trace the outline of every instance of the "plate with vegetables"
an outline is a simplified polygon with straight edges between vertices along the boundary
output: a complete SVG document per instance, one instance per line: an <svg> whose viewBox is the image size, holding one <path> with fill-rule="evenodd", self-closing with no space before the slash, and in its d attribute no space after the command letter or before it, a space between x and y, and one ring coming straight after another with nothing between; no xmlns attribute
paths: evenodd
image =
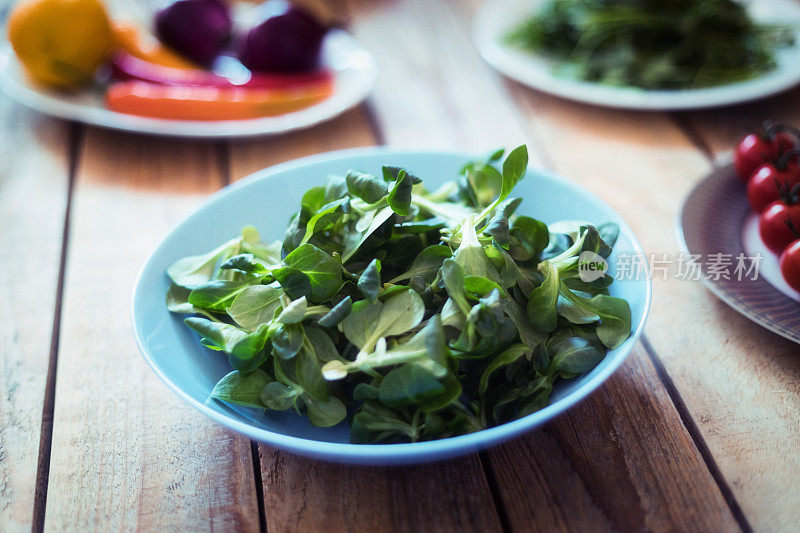
<svg viewBox="0 0 800 533"><path fill-rule="evenodd" d="M345 31L327 25L310 12L280 0L271 0L260 5L224 0L177 0L154 12L145 5L125 4L109 10L100 0L24 0L13 9L8 22L9 43L0 46L0 87L7 95L40 112L67 119L119 130L170 136L213 138L277 134L311 126L330 119L359 104L370 92L377 74L373 56Z"/></svg>
<svg viewBox="0 0 800 533"><path fill-rule="evenodd" d="M354 463L395 464L428 461L468 453L528 431L569 408L599 386L624 360L641 333L650 303L649 279L614 279L615 263L620 255L642 253L630 229L612 209L585 190L549 172L529 169L524 145L505 155L502 150L481 158L446 152L411 152L382 148L359 149L318 155L270 168L223 190L169 234L142 269L134 293L132 313L135 338L148 363L175 393L214 420L270 445L322 459Z"/></svg>
<svg viewBox="0 0 800 533"><path fill-rule="evenodd" d="M702 263L704 274L702 279L711 290L730 306L757 323L787 338L800 343L800 158L800 132L785 125L767 125L759 131L750 133L739 142L733 153L733 162L724 162L690 192L683 204L679 217L678 236L684 250ZM709 272L713 264L723 262L731 267L721 274ZM737 272L738 258L743 258L748 264Z"/></svg>
<svg viewBox="0 0 800 533"><path fill-rule="evenodd" d="M722 106L758 99L789 89L800 82L800 6L790 0L765 0L743 3L731 0L649 0L638 2L623 0L499 0L484 2L474 18L474 39L483 57L503 74L535 89L569 99L602 106L643 110L674 110Z"/></svg>

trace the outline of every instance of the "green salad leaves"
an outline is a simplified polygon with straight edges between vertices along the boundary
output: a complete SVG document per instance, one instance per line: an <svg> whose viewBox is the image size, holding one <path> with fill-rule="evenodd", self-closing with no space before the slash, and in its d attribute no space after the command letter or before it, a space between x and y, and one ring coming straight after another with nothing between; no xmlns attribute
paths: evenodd
<svg viewBox="0 0 800 533"><path fill-rule="evenodd" d="M208 253L179 260L167 270L171 284L166 300L170 311L186 315L185 324L199 334L201 345L228 358L233 371L221 379L210 395L217 400L275 411L293 410L306 416L313 425L327 427L349 420L352 442L369 443L429 440L472 432L529 414L547 405L555 382L588 372L631 334L631 313L627 302L609 295L610 275L588 282L579 277L579 257L586 251L607 258L618 234L614 226L573 225L567 233L551 232L545 223L516 213L522 199L511 196L515 186L525 175L529 157L523 145L503 157L503 150L463 167L460 179L429 192L409 170L386 166L376 176L355 170L307 191L281 242L265 245L253 227Z"/></svg>
<svg viewBox="0 0 800 533"><path fill-rule="evenodd" d="M744 4L733 0L547 0L537 13L520 24L507 37L508 43L558 60L556 72L563 76L617 86L630 86L648 89L678 89L707 87L748 80L776 68L775 51L780 47L792 43L791 29L784 26L758 24L751 19Z"/></svg>

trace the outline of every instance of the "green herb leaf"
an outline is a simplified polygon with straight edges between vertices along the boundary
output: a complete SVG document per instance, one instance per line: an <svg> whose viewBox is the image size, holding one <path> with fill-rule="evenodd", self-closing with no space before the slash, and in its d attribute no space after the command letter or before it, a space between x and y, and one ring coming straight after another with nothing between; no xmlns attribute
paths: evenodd
<svg viewBox="0 0 800 533"><path fill-rule="evenodd" d="M310 283L310 294L292 295L293 299L303 295L313 302L323 302L332 298L340 289L342 285L342 274L341 265L328 254L311 244L306 243L301 245L284 258L283 262L286 268L302 272L308 279ZM290 292L284 284L280 276L283 269L276 271L276 277L287 292Z"/></svg>
<svg viewBox="0 0 800 533"><path fill-rule="evenodd" d="M392 185L388 195L388 203L394 212L401 216L405 216L409 215L410 211L412 195L412 179L404 170L400 170L396 179Z"/></svg>
<svg viewBox="0 0 800 533"><path fill-rule="evenodd" d="M558 269L555 265L548 263L543 263L542 267L545 272L545 278L541 285L533 290L529 297L527 308L527 317L534 326L540 330L546 332L552 332L557 328L558 310L557 305L560 286L559 273Z"/></svg>
<svg viewBox="0 0 800 533"><path fill-rule="evenodd" d="M291 302L282 310L276 321L287 325L300 323L305 318L306 312L308 307L306 297L304 296Z"/></svg>
<svg viewBox="0 0 800 533"><path fill-rule="evenodd" d="M351 194L363 200L369 204L375 204L386 196L388 192L387 184L384 180L375 176L352 170L346 175L346 182L348 190Z"/></svg>
<svg viewBox="0 0 800 533"><path fill-rule="evenodd" d="M272 381L263 387L260 393L260 398L261 402L266 408L277 411L283 411L290 408L299 394L298 390L277 381Z"/></svg>
<svg viewBox="0 0 800 533"><path fill-rule="evenodd" d="M250 407L262 408L264 405L261 399L261 391L272 380L268 374L262 370L256 369L248 373L243 373L239 371L233 371L222 378L216 385L210 394L211 398Z"/></svg>
<svg viewBox="0 0 800 533"><path fill-rule="evenodd" d="M275 311L280 305L283 292L280 288L269 285L253 285L247 287L234 298L227 310L233 320L240 326L246 329L253 330L257 329L261 324L268 323L274 318Z"/></svg>
<svg viewBox="0 0 800 533"><path fill-rule="evenodd" d="M298 324L278 324L271 336L272 347L275 353L280 357L284 359L291 359L299 352L303 344L304 338L304 331L302 325Z"/></svg>
<svg viewBox="0 0 800 533"><path fill-rule="evenodd" d="M350 296L347 296L327 313L319 319L317 323L321 326L326 327L335 327L345 319L350 313L352 309L352 301Z"/></svg>
<svg viewBox="0 0 800 533"><path fill-rule="evenodd" d="M358 279L357 286L360 292L368 299L372 302L377 301L379 293L381 289L380 269L381 267L380 261L373 259Z"/></svg>

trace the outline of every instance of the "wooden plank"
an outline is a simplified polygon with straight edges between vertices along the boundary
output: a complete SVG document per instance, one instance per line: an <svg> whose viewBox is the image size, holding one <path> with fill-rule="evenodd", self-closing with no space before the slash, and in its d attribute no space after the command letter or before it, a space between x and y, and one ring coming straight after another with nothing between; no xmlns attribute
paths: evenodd
<svg viewBox="0 0 800 533"><path fill-rule="evenodd" d="M261 458L264 469L265 501L268 531L280 533L290 531L467 531L485 532L501 531L500 522L476 455L453 461L406 467L362 467L316 462L261 447Z"/></svg>
<svg viewBox="0 0 800 533"><path fill-rule="evenodd" d="M542 531L581 531L590 527L594 531L674 531L690 529L694 531L730 531L738 529L715 483L643 349L639 346L621 368L599 391L577 406L565 416L537 431L488 452L511 524L532 524Z"/></svg>
<svg viewBox="0 0 800 533"><path fill-rule="evenodd" d="M56 390L56 403L45 529L52 530L165 530L258 529L258 514L249 441L216 425L181 402L146 365L131 338L129 308L133 282L138 268L171 226L192 210L204 196L223 185L214 146L88 129L78 168L73 199Z"/></svg>
<svg viewBox="0 0 800 533"><path fill-rule="evenodd" d="M7 531L30 530L33 513L41 425L49 360L68 185L69 126L65 123L45 119L5 99L0 99L0 197L0 282L4 303L0 308L0 344L4 351L0 359L0 524Z"/></svg>
<svg viewBox="0 0 800 533"><path fill-rule="evenodd" d="M367 110L361 106L324 125L314 128L291 133L287 135L267 138L239 141L230 144L230 172L232 180L237 180L264 168L286 161L313 154L334 150L374 145L376 140L369 126Z"/></svg>
<svg viewBox="0 0 800 533"><path fill-rule="evenodd" d="M426 529L438 530L499 531L500 524L483 471L476 455L470 455L457 462L438 463L414 468L371 468L325 463L297 456L260 445L259 452L264 490L264 502L267 530L271 532L298 531L356 531L395 530L402 531ZM361 107L322 127L295 133L284 137L233 143L230 148L231 174L235 180L262 168L299 157L325 151L375 144L375 140L365 110Z"/></svg>
<svg viewBox="0 0 800 533"><path fill-rule="evenodd" d="M674 239L671 229L671 210L657 203L663 192L653 189L659 181L632 171L636 165L626 166L627 173L617 174L611 170L620 165L620 147L640 144L639 130L652 124L667 128L667 143L649 145L634 161L650 173L676 156L669 149L669 140L676 141L681 155L702 170L707 164L664 115L627 115L607 110L592 128L582 109L533 92L513 91L523 109L509 108L508 95L495 75L489 76L469 40L469 19L475 3L405 1L377 3L353 0L355 34L378 54L385 80L374 97L378 117L396 117L381 121L388 141L402 146L407 143L451 147L465 145L482 151L514 141L520 134L542 161L556 160L556 170L578 179L628 216L636 208L639 223L647 212L670 220L667 231L640 223L634 226L650 248L657 251L663 241ZM573 436L558 441L561 457L583 457L587 446L606 451L605 461L587 460L592 465L577 471L568 483L563 476L564 461L549 460L541 450L549 441L540 431L488 455L510 522L518 528L531 528L531 519L547 513L547 502L559 495L558 509L548 525L588 529L604 523L612 527L636 526L675 528L687 527L689 516L703 516L698 528L735 527L731 513L647 358L639 350L630 358L625 371L606 383L601 392L585 402L583 418L574 413L551 424L549 432ZM424 97L426 113L420 113L421 128L416 120L400 120L396 92ZM606 135L622 142L605 152L583 148L581 144L603 143ZM532 484L539 486L539 498L520 498ZM475 110L483 115L479 127L469 128ZM614 482L598 483L621 476L627 481L616 491ZM605 169L602 179L591 178L590 169ZM636 510L632 517L623 516L625 507ZM640 431L641 426L658 427L660 431ZM617 130L619 121L636 127ZM613 427L614 432L598 432L596 428ZM616 194L618 186L626 187L620 198ZM682 513L672 504L686 505ZM616 470L623 465L628 469L622 474ZM626 420L633 413L642 419ZM654 401L645 391L664 401ZM660 171L662 180L670 174ZM403 26L402 33L391 30ZM660 464L668 456L669 464Z"/></svg>
<svg viewBox="0 0 800 533"><path fill-rule="evenodd" d="M352 25L354 33L377 58L380 73L372 99L376 113L376 119L387 143L404 148L455 149L470 153L480 153L498 146L517 146L530 138L519 123L516 109L508 102L502 83L480 59L470 40L463 13L453 2L431 1L347 0L353 17ZM535 161L537 151L530 150Z"/></svg>

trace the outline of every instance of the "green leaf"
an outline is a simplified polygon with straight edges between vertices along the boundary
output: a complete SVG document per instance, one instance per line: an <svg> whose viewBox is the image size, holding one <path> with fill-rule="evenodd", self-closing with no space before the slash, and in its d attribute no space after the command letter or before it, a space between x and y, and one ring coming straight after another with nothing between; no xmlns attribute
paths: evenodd
<svg viewBox="0 0 800 533"><path fill-rule="evenodd" d="M305 296L302 297L291 302L282 310L276 321L287 325L300 323L305 317L308 306L307 305L307 301Z"/></svg>
<svg viewBox="0 0 800 533"><path fill-rule="evenodd" d="M315 353L311 350L304 348L297 354L295 366L295 371L298 382L304 389L307 395L315 400L323 402L328 401L329 397L326 383L322 375L321 367Z"/></svg>
<svg viewBox="0 0 800 533"><path fill-rule="evenodd" d="M248 333L234 326L209 320L201 317L189 317L184 320L186 325L197 332L208 341L212 342L229 355L229 361L236 370L247 372L258 368L266 359L268 355L264 347L269 337L268 327L265 323L255 331Z"/></svg>
<svg viewBox="0 0 800 533"><path fill-rule="evenodd" d="M393 183L388 195L388 203L394 212L401 216L405 216L409 215L410 211L412 195L412 187L413 185L411 177L404 170L400 170L395 181Z"/></svg>
<svg viewBox="0 0 800 533"><path fill-rule="evenodd" d="M326 188L318 186L309 189L305 192L301 200L301 204L307 206L311 212L315 212L322 208L322 206L326 204Z"/></svg>
<svg viewBox="0 0 800 533"><path fill-rule="evenodd" d="M254 281L233 281L218 280L214 281L210 281L198 286L192 290L188 298L188 303L196 307L218 311L226 311L236 297L248 287L253 285Z"/></svg>
<svg viewBox="0 0 800 533"><path fill-rule="evenodd" d="M553 354L550 366L548 370L549 374L554 376L565 373L569 376L581 374L588 372L597 366L597 365L605 356L605 351L582 337L571 337L558 342L552 349Z"/></svg>
<svg viewBox="0 0 800 533"><path fill-rule="evenodd" d="M267 268L262 264L256 260L254 254L250 253L246 253L233 256L220 265L220 269L225 270L233 269L252 274L264 274L268 272Z"/></svg>
<svg viewBox="0 0 800 533"><path fill-rule="evenodd" d="M492 262L486 254L478 239L473 223L470 219L466 219L462 225L461 229L462 239L458 249L453 253L453 258L460 266L465 276L480 276L492 280L499 280L499 274Z"/></svg>
<svg viewBox="0 0 800 533"><path fill-rule="evenodd" d="M261 402L266 408L277 411L283 411L289 409L293 404L300 392L296 389L286 385L277 381L272 381L263 387L260 393L260 398Z"/></svg>
<svg viewBox="0 0 800 533"><path fill-rule="evenodd" d="M313 399L307 396L304 396L306 407L307 416L312 424L319 427L331 427L336 425L346 418L347 414L347 409L340 399L332 395L326 402L321 402Z"/></svg>
<svg viewBox="0 0 800 533"><path fill-rule="evenodd" d="M181 286L171 283L167 293L166 300L167 307L169 311L174 313L191 314L199 313L199 310L189 303L188 300L191 290Z"/></svg>
<svg viewBox="0 0 800 533"><path fill-rule="evenodd" d="M481 397L485 396L487 391L490 377L493 372L501 367L506 366L516 361L531 350L526 346L522 344L517 344L510 347L498 355L489 363L481 376L479 383L479 393Z"/></svg>
<svg viewBox="0 0 800 533"><path fill-rule="evenodd" d="M451 374L441 382L426 366L416 362L412 362L400 366L390 371L382 380L379 389L379 399L385 405L392 408L401 408L411 406L416 406L429 411L440 409L457 399L461 392L461 383Z"/></svg>
<svg viewBox="0 0 800 533"><path fill-rule="evenodd" d="M384 302L378 322L374 329L382 332L382 336L386 336L399 335L408 331L417 326L423 318L425 309L424 304L418 294L412 290L408 290L391 297Z"/></svg>
<svg viewBox="0 0 800 533"><path fill-rule="evenodd" d="M388 192L387 184L384 180L375 176L352 170L346 174L346 182L349 192L353 195L363 200L369 204L375 204L386 196Z"/></svg>
<svg viewBox="0 0 800 533"><path fill-rule="evenodd" d="M531 349L547 340L548 334L538 329L529 321L525 310L521 305L511 298L507 298L503 300L504 309L513 322L523 343Z"/></svg>
<svg viewBox="0 0 800 533"><path fill-rule="evenodd" d="M549 245L549 231L547 225L540 221L526 216L519 216L515 220L510 231L512 236L517 239L518 244L510 248L511 255L518 261L525 261L533 259L538 260L542 252Z"/></svg>
<svg viewBox="0 0 800 533"><path fill-rule="evenodd" d="M558 307L558 314L573 324L588 324L599 321L599 317L588 305L578 306L563 296L559 295L557 308Z"/></svg>
<svg viewBox="0 0 800 533"><path fill-rule="evenodd" d="M274 272L275 277L288 297L295 299L302 297L312 298L313 292L310 278L303 272L297 269L285 267Z"/></svg>
<svg viewBox="0 0 800 533"><path fill-rule="evenodd" d="M610 222L606 222L597 226L598 231L601 239L611 248L615 245L619 235L620 229L618 224Z"/></svg>
<svg viewBox="0 0 800 533"><path fill-rule="evenodd" d="M368 219L368 223L365 228L349 233L345 238L344 248L342 254L342 261L347 262L358 250L371 235L375 232L395 214L391 207L387 206L377 211L371 211Z"/></svg>
<svg viewBox="0 0 800 533"><path fill-rule="evenodd" d="M381 313L383 302L378 301L373 303L366 300L362 300L353 304L350 314L341 322L340 327L345 336L351 343L363 350L367 345L369 333L374 327Z"/></svg>
<svg viewBox="0 0 800 533"><path fill-rule="evenodd" d="M502 184L500 197L501 201L508 197L520 179L524 177L528 164L528 154L526 145L523 145L516 148L509 153L503 163Z"/></svg>
<svg viewBox="0 0 800 533"><path fill-rule="evenodd" d="M382 176L385 182L389 183L398 180L401 171L406 173L410 179L412 184L417 184L422 182L421 178L417 177L398 167L390 166L382 166Z"/></svg>
<svg viewBox="0 0 800 533"><path fill-rule="evenodd" d="M449 296L455 303L461 312L466 316L471 311L471 306L467 300L466 293L464 287L464 275L462 270L458 263L453 259L446 259L443 263L441 268L442 278L447 292Z"/></svg>
<svg viewBox="0 0 800 533"><path fill-rule="evenodd" d="M318 360L323 363L334 360L344 361L334 343L329 336L323 329L306 325L304 329L307 339L313 347Z"/></svg>
<svg viewBox="0 0 800 533"><path fill-rule="evenodd" d="M483 230L484 234L492 236L497 243L506 248L507 248L510 241L510 227L509 219L513 213L520 204L522 200L521 198L512 198L506 200L498 205L492 218Z"/></svg>
<svg viewBox="0 0 800 533"><path fill-rule="evenodd" d="M301 245L307 243L312 236L317 232L323 230L341 216L340 209L343 204L347 202L348 198L343 198L332 202L324 206L316 213L311 218L307 223L304 237L300 243Z"/></svg>
<svg viewBox="0 0 800 533"><path fill-rule="evenodd" d="M342 285L342 274L341 265L328 254L311 244L307 243L298 247L284 258L283 262L285 267L302 272L308 277L311 289L310 297L306 294L309 300L315 302L323 302L332 298L340 289ZM277 278L286 289L278 274L282 269L275 273ZM293 298L300 297L292 295Z"/></svg>
<svg viewBox="0 0 800 533"><path fill-rule="evenodd" d="M366 268L358 279L357 286L360 292L368 299L373 302L377 301L381 286L381 281L380 277L381 263L377 259L373 259Z"/></svg>
<svg viewBox="0 0 800 533"><path fill-rule="evenodd" d="M244 406L260 408L264 406L261 400L261 391L272 380L268 374L262 370L256 369L248 373L243 373L239 371L233 371L222 378L215 386L210 395L211 397L219 400Z"/></svg>
<svg viewBox="0 0 800 533"><path fill-rule="evenodd" d="M271 322L274 317L275 311L280 305L283 292L280 288L269 285L253 285L246 288L234 298L227 311L231 317L239 326L251 330L255 330L262 324Z"/></svg>
<svg viewBox="0 0 800 533"><path fill-rule="evenodd" d="M592 307L600 318L601 324L597 327L596 332L602 343L610 349L616 348L621 344L630 336L631 330L631 311L628 302L619 298L603 295L597 295L588 300L592 303Z"/></svg>
<svg viewBox="0 0 800 533"><path fill-rule="evenodd" d="M301 349L305 337L302 325L298 324L279 324L272 334L271 339L273 349L276 354L283 359L290 359L296 355Z"/></svg>
<svg viewBox="0 0 800 533"><path fill-rule="evenodd" d="M389 283L395 283L418 275L428 283L432 283L441 267L444 260L452 257L452 252L449 246L443 245L432 245L422 250L413 262L410 269L402 274L392 279Z"/></svg>
<svg viewBox="0 0 800 533"><path fill-rule="evenodd" d="M479 299L487 295L496 289L505 298L507 295L506 291L497 283L484 277L468 275L464 277L464 288L466 292L474 296L474 299Z"/></svg>
<svg viewBox="0 0 800 533"><path fill-rule="evenodd" d="M351 312L353 303L349 295L347 296L327 313L316 322L321 326L326 327L335 327L345 319Z"/></svg>
<svg viewBox="0 0 800 533"><path fill-rule="evenodd" d="M179 260L174 263L167 269L167 273L173 283L184 287L191 288L205 283L211 280L217 268L217 264L225 257L236 254L241 241L239 238L228 241L219 247L206 254L186 257Z"/></svg>
<svg viewBox="0 0 800 533"><path fill-rule="evenodd" d="M378 400L379 398L379 389L376 387L363 382L358 384L357 384L353 391L353 399L357 402L362 402Z"/></svg>
<svg viewBox="0 0 800 533"><path fill-rule="evenodd" d="M370 352L379 338L402 334L418 325L423 317L425 309L424 304L416 291L406 290L398 294L392 296L384 302L379 301L372 303L365 300L355 303L351 313L341 324L342 330L348 340L364 351Z"/></svg>
<svg viewBox="0 0 800 533"><path fill-rule="evenodd" d="M545 278L542 284L533 290L529 297L527 308L527 317L534 326L540 330L546 332L551 332L555 330L557 326L558 314L557 305L560 285L558 268L554 265L546 262L539 268L545 269Z"/></svg>

